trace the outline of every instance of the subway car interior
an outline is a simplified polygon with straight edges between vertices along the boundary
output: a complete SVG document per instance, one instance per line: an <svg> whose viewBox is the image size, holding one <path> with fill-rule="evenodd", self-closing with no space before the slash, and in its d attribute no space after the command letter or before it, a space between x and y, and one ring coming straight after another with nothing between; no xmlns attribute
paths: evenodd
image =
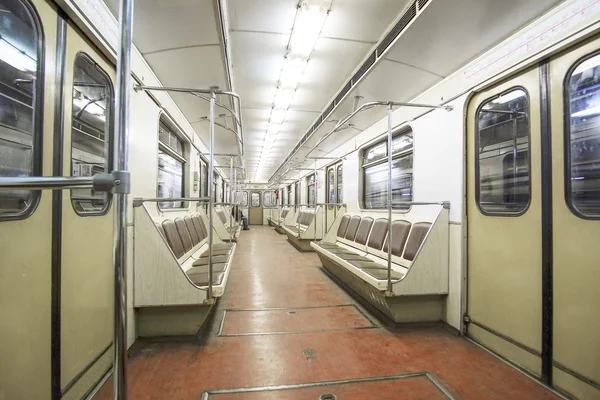
<svg viewBox="0 0 600 400"><path fill-rule="evenodd" d="M75 399L319 400L512 399L600 399L600 0L79 0L0 0L0 400Z"/></svg>

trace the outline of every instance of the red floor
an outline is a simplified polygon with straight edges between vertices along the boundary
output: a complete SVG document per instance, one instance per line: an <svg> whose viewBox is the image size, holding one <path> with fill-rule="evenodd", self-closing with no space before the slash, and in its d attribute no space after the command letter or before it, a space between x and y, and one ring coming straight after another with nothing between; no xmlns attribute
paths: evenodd
<svg viewBox="0 0 600 400"><path fill-rule="evenodd" d="M313 253L300 253L286 241L286 237L267 227L252 227L251 231L243 232L239 242L225 295L221 298L208 337L204 342L168 343L147 343L130 359L128 373L129 399L199 399L204 391L214 391L207 398L219 400L230 399L318 399L321 394L333 392L339 400L402 399L448 399L423 373L427 373L436 380L456 399L559 399L555 395L471 343L443 329L431 328L391 331L372 318L346 293L321 271L317 256ZM422 374L414 377L312 387L272 389L268 387L405 375ZM112 382L108 381L96 397L100 399L111 399ZM218 390L256 388L254 392L222 393ZM221 327L224 310L227 317Z"/></svg>

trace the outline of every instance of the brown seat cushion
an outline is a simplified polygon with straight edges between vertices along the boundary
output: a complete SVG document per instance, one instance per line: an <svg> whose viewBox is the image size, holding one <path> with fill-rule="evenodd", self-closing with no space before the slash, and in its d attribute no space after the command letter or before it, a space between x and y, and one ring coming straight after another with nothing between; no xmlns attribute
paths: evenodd
<svg viewBox="0 0 600 400"><path fill-rule="evenodd" d="M354 216L350 219L344 238L351 241L354 241L358 228L360 224L361 218L360 216Z"/></svg>
<svg viewBox="0 0 600 400"><path fill-rule="evenodd" d="M373 218L369 217L364 217L360 222L354 241L359 244L364 245L366 244L373 224Z"/></svg>
<svg viewBox="0 0 600 400"><path fill-rule="evenodd" d="M184 216L184 220L188 229L188 231L190 235L194 246L198 244L201 240L198 233L195 227L192 216Z"/></svg>
<svg viewBox="0 0 600 400"><path fill-rule="evenodd" d="M342 218L340 222L340 224L337 231L337 237L344 238L351 217L347 214L345 214Z"/></svg>
<svg viewBox="0 0 600 400"><path fill-rule="evenodd" d="M425 222L421 222L419 223L415 223L412 228L404 251L404 258L411 261L414 260L415 256L423 242L431 226L431 223Z"/></svg>
<svg viewBox="0 0 600 400"><path fill-rule="evenodd" d="M189 251L193 248L193 244L192 239L184 219L182 218L176 218L174 221L180 236L185 252Z"/></svg>
<svg viewBox="0 0 600 400"><path fill-rule="evenodd" d="M224 255L228 255L233 251L230 249L217 249L213 248L212 252L212 256ZM202 254L201 252L200 257L208 257L209 253L207 248Z"/></svg>
<svg viewBox="0 0 600 400"><path fill-rule="evenodd" d="M229 255L213 255L213 265L217 263L227 263L229 260ZM201 257L199 258L193 262L192 266L194 267L199 266L208 265L208 262L209 258L207 257Z"/></svg>
<svg viewBox="0 0 600 400"><path fill-rule="evenodd" d="M393 242L392 249L392 253L394 256L401 257L411 228L411 223L405 220L397 220L392 222L392 238ZM383 249L384 253L388 251L388 244L389 234L384 244Z"/></svg>
<svg viewBox="0 0 600 400"><path fill-rule="evenodd" d="M174 221L169 219L162 221L162 226L168 243L175 256L178 258L182 257L186 253L178 231Z"/></svg>
<svg viewBox="0 0 600 400"><path fill-rule="evenodd" d="M208 236L207 231L202 218L200 215L194 215L193 217L195 225L200 236L201 236L202 240Z"/></svg>
<svg viewBox="0 0 600 400"><path fill-rule="evenodd" d="M377 219L374 223L370 234L368 243L368 247L378 250L381 250L388 232L388 219Z"/></svg>
<svg viewBox="0 0 600 400"><path fill-rule="evenodd" d="M188 275L191 281L195 284L199 286L208 286L208 276L206 272L202 274L196 274ZM220 285L222 281L224 276L224 272L213 272L212 277L212 285Z"/></svg>

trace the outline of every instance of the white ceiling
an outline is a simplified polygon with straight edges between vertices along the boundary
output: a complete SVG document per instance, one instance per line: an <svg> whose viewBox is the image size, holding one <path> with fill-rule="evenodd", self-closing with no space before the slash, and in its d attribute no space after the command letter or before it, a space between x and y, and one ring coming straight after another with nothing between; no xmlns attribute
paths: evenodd
<svg viewBox="0 0 600 400"><path fill-rule="evenodd" d="M288 113L271 151L263 180L268 179L288 153L325 108L340 87L370 51L381 36L407 4L408 0L333 0L332 7L319 39L301 80ZM228 14L230 29L233 75L236 91L242 96L245 145L245 162L249 178L253 181L260 156L268 120L293 25L298 4L298 0L228 0Z"/></svg>
<svg viewBox="0 0 600 400"><path fill-rule="evenodd" d="M403 33L390 51L381 58L373 69L335 110L328 120L339 120L354 110L354 96L361 96L361 103L378 100L409 101L517 31L528 23L562 2L562 0L430 0L429 6L421 13L407 31ZM386 111L382 108L376 108L357 115L351 122L359 129L347 129L334 134L322 143L313 155L325 155L384 117ZM335 123L324 123L294 156L289 164L298 164L315 144L334 127ZM279 173L286 171L288 167L284 166ZM310 160L303 162L309 164Z"/></svg>
<svg viewBox="0 0 600 400"><path fill-rule="evenodd" d="M562 1L555 0L430 0L428 6L385 56L328 119L334 122L325 123L294 158L302 160L307 149L332 128L336 121L353 110L354 96L362 96L361 101L384 100L408 101ZM301 80L284 123L271 150L262 181L269 178L363 60L368 55L390 26L413 0L332 0L331 10ZM221 0L226 2L233 83L235 91L241 95L243 108L245 164L248 178L253 181L260 158L268 120L297 9L298 0ZM140 0L135 3L134 42L164 86L207 88L215 85L228 89L219 22L215 8L216 0ZM172 97L204 142L208 144L207 102L188 94L173 93ZM383 116L380 111L372 111L360 116L352 122L356 127L334 135L319 148L321 155L348 140ZM230 131L216 127L215 150L219 154L237 152L236 139ZM233 127L233 121L223 109L217 109L217 114L224 114L216 121ZM105 0L114 13L119 0Z"/></svg>

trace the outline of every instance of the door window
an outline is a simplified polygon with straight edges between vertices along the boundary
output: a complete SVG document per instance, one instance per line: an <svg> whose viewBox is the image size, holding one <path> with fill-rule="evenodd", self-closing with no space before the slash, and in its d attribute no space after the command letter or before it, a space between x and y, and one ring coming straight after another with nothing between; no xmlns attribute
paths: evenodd
<svg viewBox="0 0 600 400"><path fill-rule="evenodd" d="M251 206L255 208L260 206L261 203L260 194L259 192L252 192L251 195Z"/></svg>
<svg viewBox="0 0 600 400"><path fill-rule="evenodd" d="M527 93L522 88L516 88L486 101L479 107L476 116L476 201L482 213L490 215L519 215L526 211L530 201L529 150L529 138L530 134L529 117L529 102Z"/></svg>
<svg viewBox="0 0 600 400"><path fill-rule="evenodd" d="M42 175L41 166L41 149L40 142L42 131L41 110L43 98L43 65L39 62L43 57L43 39L40 34L41 28L39 22L28 5L18 0L0 0L0 96L0 177L24 177ZM22 218L32 213L39 199L39 190L0 190L0 218Z"/></svg>
<svg viewBox="0 0 600 400"><path fill-rule="evenodd" d="M596 218L600 217L600 54L577 63L566 80L568 84L565 93L566 97L565 102L567 109L565 114L569 116L566 126L565 135L566 163L565 167L566 187L565 197L569 206L574 213L579 216Z"/></svg>
<svg viewBox="0 0 600 400"><path fill-rule="evenodd" d="M92 176L96 174L109 172L110 158L112 107L114 101L112 85L108 76L87 54L79 53L75 59L72 96L71 172L73 176L79 177ZM96 192L92 189L72 189L71 194L71 202L77 214L103 214L108 210L110 198L107 192Z"/></svg>

